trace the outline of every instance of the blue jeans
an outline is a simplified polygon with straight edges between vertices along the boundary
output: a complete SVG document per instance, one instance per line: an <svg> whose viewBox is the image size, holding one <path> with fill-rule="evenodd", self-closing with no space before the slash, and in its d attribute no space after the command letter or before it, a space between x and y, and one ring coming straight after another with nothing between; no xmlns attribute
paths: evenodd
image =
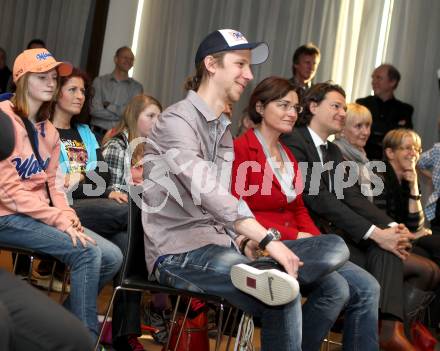
<svg viewBox="0 0 440 351"><path fill-rule="evenodd" d="M101 236L118 246L125 256L128 240L127 228L128 216L128 204L120 204L113 200L106 198L86 198L84 199L75 199L72 206L75 210L83 226L87 227ZM112 315L112 332L113 340L128 335L142 335L140 322L141 316L141 293L133 291L119 291L114 300ZM119 273L113 281L117 282L121 279Z"/></svg>
<svg viewBox="0 0 440 351"><path fill-rule="evenodd" d="M182 254L167 255L163 261L157 264L156 277L161 284L192 291L205 293L223 297L233 305L250 314L261 318L262 325L261 338L262 351L279 350L301 351L302 329L301 295L290 303L283 306L271 307L248 295L236 289L233 285L230 278L230 268L236 264L250 262L247 258L239 253L232 247L223 247L215 245L208 245L204 247ZM333 235L327 235L307 239L283 242L300 257L305 264L299 271L298 280L300 284L310 284L335 270L347 261L349 253L344 241L340 237Z"/></svg>
<svg viewBox="0 0 440 351"><path fill-rule="evenodd" d="M84 248L79 241L75 249L69 235L55 228L23 214L0 216L0 242L19 247L33 249L51 255L70 267L70 281L71 287L70 294L65 303L66 307L82 321L96 340L98 333L98 327L96 302L99 291L118 271L122 262L122 254L118 247L91 231L85 229L86 234L96 240L97 245L89 244Z"/></svg>
<svg viewBox="0 0 440 351"><path fill-rule="evenodd" d="M343 266L312 284L302 287L302 291L308 292L306 302L303 306L303 351L318 351L323 339L341 312L345 307L344 321L343 350L378 350L378 308L380 292L379 284L373 276L358 266L350 262L346 262Z"/></svg>

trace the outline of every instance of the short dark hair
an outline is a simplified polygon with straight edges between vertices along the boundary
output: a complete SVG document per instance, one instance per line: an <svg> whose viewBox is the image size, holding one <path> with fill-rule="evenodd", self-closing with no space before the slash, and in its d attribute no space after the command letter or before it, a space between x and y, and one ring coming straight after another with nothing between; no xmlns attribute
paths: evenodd
<svg viewBox="0 0 440 351"><path fill-rule="evenodd" d="M389 80L397 82L396 83L394 88L396 89L401 79L401 75L400 73L395 66L392 65L387 63L384 63L377 67L376 69L381 68L387 68L387 75Z"/></svg>
<svg viewBox="0 0 440 351"><path fill-rule="evenodd" d="M261 81L255 88L252 93L250 98L247 110L249 117L255 124L259 124L262 120L262 116L256 109L256 105L258 102L262 102L263 107L267 106L270 102L281 99L285 96L291 91L295 91L299 97L298 91L298 87L295 86L286 79L281 77L271 76Z"/></svg>
<svg viewBox="0 0 440 351"><path fill-rule="evenodd" d="M33 39L28 42L26 49L30 49L32 45L37 44L35 45L43 46L41 47L46 48L46 44L45 43L42 39L36 38Z"/></svg>
<svg viewBox="0 0 440 351"><path fill-rule="evenodd" d="M132 51L130 47L126 46L121 46L123 47L118 48L115 53L115 57L119 56L120 53L125 50L129 50Z"/></svg>
<svg viewBox="0 0 440 351"><path fill-rule="evenodd" d="M296 49L293 55L292 59L292 63L294 64L298 64L299 62L299 58L303 55L315 55L319 57L320 57L320 51L318 47L311 42L308 43L303 45L302 45Z"/></svg>
<svg viewBox="0 0 440 351"><path fill-rule="evenodd" d="M334 91L341 94L345 99L346 95L342 87L330 81L326 81L328 82L318 83L314 85L307 91L303 97L303 111L300 115L297 122L297 126L305 126L309 125L313 117L313 115L310 109L310 104L313 102L320 104L326 97L327 93Z"/></svg>

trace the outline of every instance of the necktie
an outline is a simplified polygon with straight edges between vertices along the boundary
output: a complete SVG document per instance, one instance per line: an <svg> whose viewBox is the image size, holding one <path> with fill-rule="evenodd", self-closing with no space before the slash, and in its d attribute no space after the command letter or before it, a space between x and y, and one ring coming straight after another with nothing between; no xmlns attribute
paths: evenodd
<svg viewBox="0 0 440 351"><path fill-rule="evenodd" d="M321 145L320 144L320 149L321 149L323 165L332 160L329 159L328 153L328 149L327 145L323 145L325 144ZM332 191L332 186L331 179L330 170L326 169L327 170L324 170L323 174L326 174L328 178L329 190Z"/></svg>

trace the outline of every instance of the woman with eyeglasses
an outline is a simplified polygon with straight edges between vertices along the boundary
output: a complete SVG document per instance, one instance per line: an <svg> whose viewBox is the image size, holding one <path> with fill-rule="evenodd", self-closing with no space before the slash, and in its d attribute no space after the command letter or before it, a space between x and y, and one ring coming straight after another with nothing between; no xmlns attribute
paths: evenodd
<svg viewBox="0 0 440 351"><path fill-rule="evenodd" d="M406 312L407 324L411 323L416 312L423 311L434 296L433 290L438 289L440 281L440 235L432 235L432 231L424 226L425 217L423 212L416 168L416 164L420 157L421 149L421 137L412 130L402 128L389 131L385 136L383 142L384 155L386 166L386 171L383 177L384 183L384 191L373 201L377 206L384 209L396 222L404 223L414 235L413 247L412 252L418 255L411 255L405 264L405 270L413 271L413 278L409 277L408 282L406 301ZM412 257L429 258L421 264L411 260Z"/></svg>
<svg viewBox="0 0 440 351"><path fill-rule="evenodd" d="M378 173L381 177L383 189L380 194L372 197L371 185L365 183L371 180L372 175L371 171L366 171L369 160L365 156L364 147L370 133L371 119L369 112L365 107L357 104L348 104L346 124L341 134L335 142L339 147L346 160L356 162L359 166L359 180L363 179L362 185L366 185L363 189L363 194L371 199L375 205L384 210L395 222L404 224L414 235L413 250L404 263L405 287L405 321L407 329L418 313L423 311L431 300L433 295L432 291L438 287L440 280L440 270L438 266L440 254L440 237L431 236L431 231L424 227L424 216L422 208L416 166L421 150L421 140L419 135L410 129L396 129L387 133L383 141L385 168L385 173ZM432 261L436 261L437 265Z"/></svg>
<svg viewBox="0 0 440 351"><path fill-rule="evenodd" d="M257 126L233 141L235 157L232 170L232 192L236 197L240 198L243 212L250 210L255 217L263 226L277 230L280 234L282 240L299 240L313 248L313 241L318 239L320 232L312 220L302 200L302 184L300 171L296 159L287 147L279 141L281 134L291 132L302 109L298 95L298 90L285 79L277 77L269 77L260 82L252 93L248 107L249 117ZM377 333L379 288L377 281L366 271L350 262L346 262L335 271L328 274L310 286L302 283L300 274L298 280L301 286L301 292L307 294L307 300L303 307L303 337L302 344L303 350L319 350L322 341L342 310L346 307L343 337L344 350L378 350L378 337ZM241 241L240 248L243 254L249 257L258 256L257 243L245 239Z"/></svg>

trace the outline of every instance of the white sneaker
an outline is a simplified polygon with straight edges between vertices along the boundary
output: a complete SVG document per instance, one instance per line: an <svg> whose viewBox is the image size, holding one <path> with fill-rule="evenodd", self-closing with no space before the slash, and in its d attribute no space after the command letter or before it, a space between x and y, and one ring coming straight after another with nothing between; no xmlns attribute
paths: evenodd
<svg viewBox="0 0 440 351"><path fill-rule="evenodd" d="M275 269L258 269L246 264L236 264L231 269L231 279L234 286L238 289L258 299L268 305L274 306L287 304L292 301L298 296L299 290L299 285L296 279L288 274Z"/></svg>

